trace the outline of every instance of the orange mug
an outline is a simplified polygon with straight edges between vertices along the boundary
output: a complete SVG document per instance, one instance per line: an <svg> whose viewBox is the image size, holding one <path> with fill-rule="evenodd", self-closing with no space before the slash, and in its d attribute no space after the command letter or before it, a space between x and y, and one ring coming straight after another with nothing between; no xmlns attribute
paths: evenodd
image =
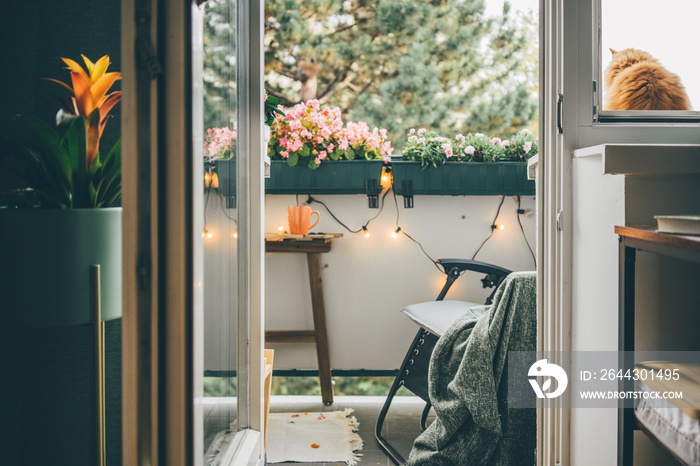
<svg viewBox="0 0 700 466"><path fill-rule="evenodd" d="M288 219L290 231L291 234L299 234L304 235L308 234L309 230L318 224L320 220L320 215L318 211L313 210L308 206L288 206ZM317 219L315 223L311 224L311 214L317 214Z"/></svg>

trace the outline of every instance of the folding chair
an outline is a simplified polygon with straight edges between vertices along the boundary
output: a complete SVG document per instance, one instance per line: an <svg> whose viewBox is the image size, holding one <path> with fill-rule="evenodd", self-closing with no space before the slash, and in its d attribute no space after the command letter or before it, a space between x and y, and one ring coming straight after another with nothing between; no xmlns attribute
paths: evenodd
<svg viewBox="0 0 700 466"><path fill-rule="evenodd" d="M400 387L403 386L427 402L421 416L420 425L422 430L426 429L427 418L431 407L428 392L428 370L431 354L438 339L457 318L470 308L480 304L463 301L444 301L445 296L452 285L465 271L470 271L487 274L481 281L484 288L494 288L485 302L490 305L497 288L511 271L501 267L478 261L459 259L441 259L437 261L443 267L447 277L444 285L435 301L411 305L402 310L405 314L421 327L411 344L387 397L376 423L375 435L380 446L397 464L406 463L404 459L381 434L383 424L393 399Z"/></svg>

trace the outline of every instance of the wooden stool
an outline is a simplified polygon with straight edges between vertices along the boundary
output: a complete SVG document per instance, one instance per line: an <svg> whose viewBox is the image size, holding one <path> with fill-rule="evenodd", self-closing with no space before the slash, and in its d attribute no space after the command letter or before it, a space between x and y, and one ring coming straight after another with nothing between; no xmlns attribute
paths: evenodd
<svg viewBox="0 0 700 466"><path fill-rule="evenodd" d="M325 405L333 404L333 389L325 311L323 295L320 254L329 252L331 248L331 239L343 236L339 234L313 234L303 235L281 234L265 234L266 252L297 253L306 253L308 268L314 325L314 330L281 330L265 331L266 342L314 342L316 346L322 401Z"/></svg>
<svg viewBox="0 0 700 466"><path fill-rule="evenodd" d="M264 351L264 445L266 448L266 443L268 427L269 409L270 396L271 390L272 376L274 357L274 350L266 349Z"/></svg>

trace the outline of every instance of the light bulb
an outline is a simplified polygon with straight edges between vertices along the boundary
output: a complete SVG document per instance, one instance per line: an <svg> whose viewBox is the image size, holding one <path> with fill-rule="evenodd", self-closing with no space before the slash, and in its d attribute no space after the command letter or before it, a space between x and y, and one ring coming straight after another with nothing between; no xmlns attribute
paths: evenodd
<svg viewBox="0 0 700 466"><path fill-rule="evenodd" d="M214 236L213 235L210 231L205 228L204 229L202 235L202 237L206 237L206 238L210 239Z"/></svg>
<svg viewBox="0 0 700 466"><path fill-rule="evenodd" d="M393 182L393 175L391 171L386 167L383 167L382 171L381 180L381 184L382 188L386 189L391 187Z"/></svg>
<svg viewBox="0 0 700 466"><path fill-rule="evenodd" d="M206 172L204 175L205 187L210 187L211 185L212 176L210 172Z"/></svg>
<svg viewBox="0 0 700 466"><path fill-rule="evenodd" d="M364 238L369 238L371 236L369 231L365 231L364 236L366 237Z"/></svg>
<svg viewBox="0 0 700 466"><path fill-rule="evenodd" d="M505 225L501 224L498 224L497 227L499 230L503 230L505 229Z"/></svg>
<svg viewBox="0 0 700 466"><path fill-rule="evenodd" d="M236 231L231 235L235 238L239 237L238 236L237 231Z"/></svg>
<svg viewBox="0 0 700 466"><path fill-rule="evenodd" d="M280 233L283 233L284 231L284 226L278 226L278 228L277 228Z"/></svg>
<svg viewBox="0 0 700 466"><path fill-rule="evenodd" d="M392 238L397 238L399 233L401 230L401 228L400 227L396 227L398 228L391 233Z"/></svg>

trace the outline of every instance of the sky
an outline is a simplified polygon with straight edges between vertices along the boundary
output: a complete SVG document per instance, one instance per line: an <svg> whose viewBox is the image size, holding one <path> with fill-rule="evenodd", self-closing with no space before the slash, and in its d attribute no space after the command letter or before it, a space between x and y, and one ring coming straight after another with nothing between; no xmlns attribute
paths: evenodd
<svg viewBox="0 0 700 466"><path fill-rule="evenodd" d="M698 30L698 18L700 18L700 0L666 0L662 2L655 0L602 0L602 69L606 68L612 56L609 48L620 50L627 48L635 48L647 51L657 59L669 71L678 75L685 87L694 109L700 110L700 60ZM509 0L515 10L525 11L529 9L539 12L539 0ZM502 11L503 0L486 0L487 14L496 15Z"/></svg>

